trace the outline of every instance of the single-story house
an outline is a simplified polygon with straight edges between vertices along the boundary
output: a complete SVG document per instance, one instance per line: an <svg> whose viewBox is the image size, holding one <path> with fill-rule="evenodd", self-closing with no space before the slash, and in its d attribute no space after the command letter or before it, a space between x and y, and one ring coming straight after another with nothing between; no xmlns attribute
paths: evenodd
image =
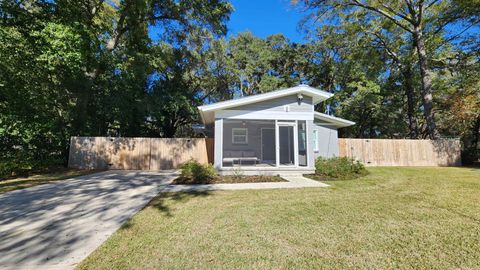
<svg viewBox="0 0 480 270"><path fill-rule="evenodd" d="M198 107L203 122L209 133L214 135L214 165L221 174L230 174L237 173L239 166L242 174L308 173L313 173L315 168L315 159L320 156L327 157L338 156L338 128L354 125L354 122L315 111L314 105L331 98L334 94L304 85L294 87L206 105Z"/></svg>

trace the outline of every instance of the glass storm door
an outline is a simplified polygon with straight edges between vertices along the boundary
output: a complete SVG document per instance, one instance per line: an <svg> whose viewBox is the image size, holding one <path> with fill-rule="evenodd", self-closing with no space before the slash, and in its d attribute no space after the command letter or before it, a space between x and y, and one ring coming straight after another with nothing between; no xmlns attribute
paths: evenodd
<svg viewBox="0 0 480 270"><path fill-rule="evenodd" d="M295 166L295 147L295 125L278 125L279 143L279 166Z"/></svg>
<svg viewBox="0 0 480 270"><path fill-rule="evenodd" d="M298 122L297 120L298 138L298 162L299 166L306 166L308 165L307 154L307 140L306 121L304 120L299 120Z"/></svg>

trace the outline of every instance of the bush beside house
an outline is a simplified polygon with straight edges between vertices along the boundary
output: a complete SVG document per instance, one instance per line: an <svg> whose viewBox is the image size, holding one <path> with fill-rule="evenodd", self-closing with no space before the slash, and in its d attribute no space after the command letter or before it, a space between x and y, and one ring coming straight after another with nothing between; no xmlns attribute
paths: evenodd
<svg viewBox="0 0 480 270"><path fill-rule="evenodd" d="M181 177L185 179L189 179L193 182L198 183L208 183L211 179L217 175L217 172L212 164L204 164L206 165L201 164L197 161L192 159L181 166Z"/></svg>
<svg viewBox="0 0 480 270"><path fill-rule="evenodd" d="M190 160L182 165L180 168L181 170L181 175L171 183L174 184L216 184L249 183L280 182L284 182L287 181L279 176L263 175L244 175L240 167L239 169L233 171L233 175L229 175L225 176L218 175L218 173L212 164L202 164L195 160Z"/></svg>
<svg viewBox="0 0 480 270"><path fill-rule="evenodd" d="M309 177L319 180L339 180L352 179L360 177L368 174L368 172L363 164L351 158L343 157L338 157L328 158L320 157L316 159L315 166L315 174Z"/></svg>

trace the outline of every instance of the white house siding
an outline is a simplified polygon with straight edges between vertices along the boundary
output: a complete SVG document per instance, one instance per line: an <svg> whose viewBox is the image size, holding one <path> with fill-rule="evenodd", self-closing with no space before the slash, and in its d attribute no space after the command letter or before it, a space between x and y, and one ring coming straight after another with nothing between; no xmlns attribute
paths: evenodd
<svg viewBox="0 0 480 270"><path fill-rule="evenodd" d="M215 118L235 119L246 120L248 119L253 120L314 120L313 111L312 98L310 97L304 96L302 102L298 102L297 95L290 95L265 101L239 106L224 110L219 110L215 112Z"/></svg>
<svg viewBox="0 0 480 270"><path fill-rule="evenodd" d="M292 95L273 99L246 105L235 107L230 110L262 111L279 112L285 112L285 106L289 106L289 112L313 112L312 98L304 95L302 102L299 103L298 100L297 95Z"/></svg>
<svg viewBox="0 0 480 270"><path fill-rule="evenodd" d="M333 157L339 155L338 140L338 133L337 128L331 126L323 125L317 122L309 121L310 127L310 132L309 130L310 138L310 145L313 150L313 140L314 142L313 134L313 130L316 129L318 133L318 151L314 151L313 155L315 159L320 156L325 157Z"/></svg>

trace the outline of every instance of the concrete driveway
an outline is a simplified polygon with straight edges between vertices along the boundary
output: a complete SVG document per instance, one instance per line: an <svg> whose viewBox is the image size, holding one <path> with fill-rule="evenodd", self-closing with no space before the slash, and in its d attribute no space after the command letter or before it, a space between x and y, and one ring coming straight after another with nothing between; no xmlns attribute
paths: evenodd
<svg viewBox="0 0 480 270"><path fill-rule="evenodd" d="M161 190L161 186L167 184L177 176L174 172L108 171L11 192L0 195L0 269L71 269L99 246L129 218L142 208Z"/></svg>

